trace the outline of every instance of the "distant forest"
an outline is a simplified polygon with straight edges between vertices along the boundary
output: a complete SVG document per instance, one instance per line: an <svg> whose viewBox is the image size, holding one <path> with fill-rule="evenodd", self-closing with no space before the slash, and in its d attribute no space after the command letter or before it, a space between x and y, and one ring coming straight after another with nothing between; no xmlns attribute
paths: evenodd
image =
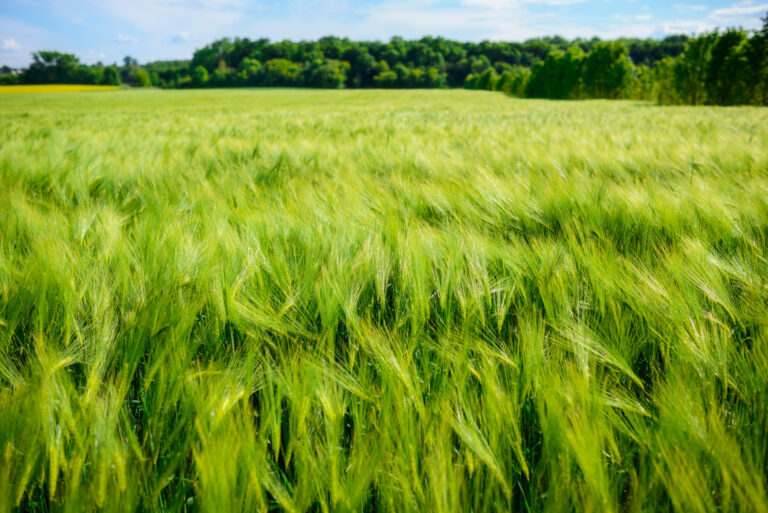
<svg viewBox="0 0 768 513"><path fill-rule="evenodd" d="M558 37L537 38L522 43L506 42L459 42L433 36L411 41L395 36L388 42L357 42L335 37L325 37L315 41L291 41L271 42L267 39L221 39L195 51L192 60L153 62L141 65L134 58L126 57L121 65L84 65L75 55L49 51L34 52L32 65L19 73L4 67L0 84L78 83L170 88L241 87L394 88L431 88L462 87L470 89L501 91L519 97L566 99L597 98L631 98L669 104L768 105L768 19L766 15L762 30L750 32L739 29L728 29L691 37L676 35L662 39L568 40Z"/></svg>

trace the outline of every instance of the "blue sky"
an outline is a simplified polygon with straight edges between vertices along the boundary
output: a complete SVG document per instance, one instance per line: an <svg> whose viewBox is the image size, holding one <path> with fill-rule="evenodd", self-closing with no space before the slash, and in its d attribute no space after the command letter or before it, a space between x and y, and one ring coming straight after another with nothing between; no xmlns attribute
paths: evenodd
<svg viewBox="0 0 768 513"><path fill-rule="evenodd" d="M42 49L53 49L75 53L85 62L115 62L130 54L141 62L159 59L189 58L195 49L223 36L299 40L334 35L360 40L387 40L394 35L413 38L430 35L468 41L493 40L520 41L537 36L558 34L567 37L660 37L672 33L694 33L733 25L752 30L761 26L760 18L768 12L768 0L719 1L713 0L300 0L0 0L0 64L24 67L30 60L30 52Z"/></svg>

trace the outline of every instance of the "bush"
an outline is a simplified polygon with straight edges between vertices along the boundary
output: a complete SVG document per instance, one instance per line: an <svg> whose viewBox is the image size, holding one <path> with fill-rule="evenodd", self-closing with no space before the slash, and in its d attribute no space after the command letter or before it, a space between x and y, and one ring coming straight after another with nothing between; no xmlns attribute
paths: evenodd
<svg viewBox="0 0 768 513"><path fill-rule="evenodd" d="M102 78L102 85L120 85L122 81L121 80L119 72L115 66L109 66L104 68L104 72Z"/></svg>
<svg viewBox="0 0 768 513"><path fill-rule="evenodd" d="M192 75L191 84L196 87L201 87L207 85L209 80L209 76L207 71L202 65L198 65L194 70Z"/></svg>
<svg viewBox="0 0 768 513"><path fill-rule="evenodd" d="M0 85L15 85L19 83L19 75L9 74L7 75L0 75Z"/></svg>
<svg viewBox="0 0 768 513"><path fill-rule="evenodd" d="M503 72L498 81L496 86L496 90L501 91L507 94L519 97L525 97L525 89L531 76L531 70L518 65L510 70Z"/></svg>
<svg viewBox="0 0 768 513"><path fill-rule="evenodd" d="M142 69L138 69L134 74L135 79L137 87L150 87L152 84L151 79L149 74L146 70Z"/></svg>

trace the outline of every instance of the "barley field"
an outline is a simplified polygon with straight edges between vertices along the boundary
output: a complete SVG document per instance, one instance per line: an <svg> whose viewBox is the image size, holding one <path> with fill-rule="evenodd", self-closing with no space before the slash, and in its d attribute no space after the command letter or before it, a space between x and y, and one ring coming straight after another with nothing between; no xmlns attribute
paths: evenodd
<svg viewBox="0 0 768 513"><path fill-rule="evenodd" d="M40 85L18 85L0 86L0 95L5 94L38 93L64 93L73 92L96 91L103 91L118 90L119 86L82 85L55 84L44 84Z"/></svg>
<svg viewBox="0 0 768 513"><path fill-rule="evenodd" d="M10 95L0 98L0 511L547 512L766 512L768 506L768 109L758 108L665 107L622 101L556 102L513 99L497 93L441 91L210 90L89 92L66 95Z"/></svg>

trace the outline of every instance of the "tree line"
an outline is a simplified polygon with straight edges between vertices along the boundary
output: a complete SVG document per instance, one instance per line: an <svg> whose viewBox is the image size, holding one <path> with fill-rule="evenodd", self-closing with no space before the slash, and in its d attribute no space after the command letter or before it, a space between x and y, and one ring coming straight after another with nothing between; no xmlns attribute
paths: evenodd
<svg viewBox="0 0 768 513"><path fill-rule="evenodd" d="M0 76L0 83L79 83L174 88L227 87L406 88L464 87L469 89L494 90L521 97L563 99L590 98L633 98L668 103L703 104L768 104L768 15L761 30L750 33L740 29L717 31L693 37L674 35L663 39L569 40L558 37L536 38L522 43L502 42L459 42L433 36L411 41L395 36L388 42L357 42L330 36L314 41L296 42L224 38L198 49L189 61L161 61L140 65L134 58L126 57L121 65L83 65L74 55L55 52L35 52L31 66L20 74Z"/></svg>

